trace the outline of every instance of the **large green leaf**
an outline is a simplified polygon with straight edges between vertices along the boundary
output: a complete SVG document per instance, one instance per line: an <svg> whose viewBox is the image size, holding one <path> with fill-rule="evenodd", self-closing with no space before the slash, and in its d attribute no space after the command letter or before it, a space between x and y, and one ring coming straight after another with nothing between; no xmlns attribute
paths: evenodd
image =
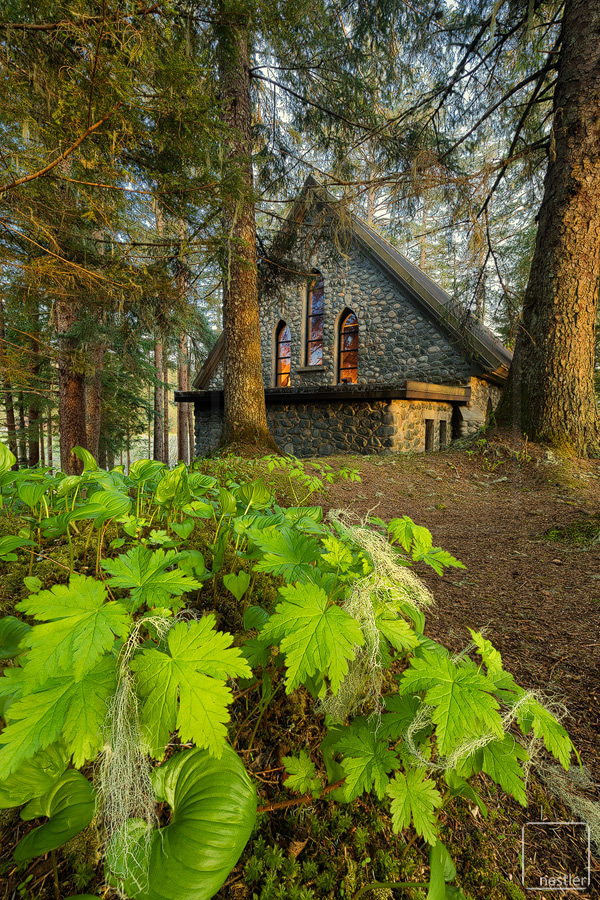
<svg viewBox="0 0 600 900"><path fill-rule="evenodd" d="M13 616L7 616L0 619L0 659L6 660L13 658L23 651L20 647L21 642L31 629L31 626Z"/></svg>
<svg viewBox="0 0 600 900"><path fill-rule="evenodd" d="M208 900L216 894L237 862L251 834L256 815L256 792L239 757L228 745L221 758L215 761L206 751L194 750L178 753L155 772L155 788L158 799L166 800L173 809L172 822L154 835L151 851L147 892L131 894L138 900Z"/></svg>
<svg viewBox="0 0 600 900"><path fill-rule="evenodd" d="M287 526L261 528L255 527L248 532L248 536L251 540L260 550L262 554L254 567L255 571L266 572L277 576L281 576L289 583L299 580L306 580L314 574L314 563L320 558L319 544L311 537L302 534Z"/></svg>
<svg viewBox="0 0 600 900"><path fill-rule="evenodd" d="M6 445L0 442L0 475L2 475L9 471L16 461L16 458Z"/></svg>
<svg viewBox="0 0 600 900"><path fill-rule="evenodd" d="M129 470L129 478L136 483L141 483L151 479L161 471L165 467L163 462L155 460L143 459L133 462Z"/></svg>
<svg viewBox="0 0 600 900"><path fill-rule="evenodd" d="M44 796L58 780L68 765L68 754L62 742L58 742L43 750L37 752L35 756L23 763L20 768L6 779L0 782L0 809L10 808L23 805L33 798Z"/></svg>
<svg viewBox="0 0 600 900"><path fill-rule="evenodd" d="M433 780L427 778L425 770L415 768L408 770L406 774L398 772L388 786L386 792L392 800L391 807L393 828L395 832L399 832L403 829L408 827L412 819L415 831L432 845L436 844L437 838L436 817L435 810L442 805L442 798Z"/></svg>
<svg viewBox="0 0 600 900"><path fill-rule="evenodd" d="M17 553L13 552L26 546L34 546L34 544L31 540L18 536L9 535L0 538L0 559L6 561L14 561L18 559Z"/></svg>
<svg viewBox="0 0 600 900"><path fill-rule="evenodd" d="M91 494L89 498L89 503L100 508L101 511L91 516L97 526L101 525L108 520L117 517L125 515L129 512L131 505L131 500L127 495L116 490L100 490Z"/></svg>
<svg viewBox="0 0 600 900"><path fill-rule="evenodd" d="M179 597L184 593L201 587L201 583L178 568L171 568L179 558L178 551L158 549L154 551L139 544L113 560L103 560L102 567L111 575L107 582L112 586L130 590L134 609L143 604L152 607L173 606L172 596Z"/></svg>
<svg viewBox="0 0 600 900"><path fill-rule="evenodd" d="M364 792L374 790L379 799L383 798L389 782L388 774L399 765L397 754L389 749L387 741L378 739L373 727L366 719L355 719L349 728L345 729L335 746L335 750L344 754L341 764L345 774L345 794L348 801L353 800Z"/></svg>
<svg viewBox="0 0 600 900"><path fill-rule="evenodd" d="M92 454L84 448L80 446L74 446L73 451L74 455L80 459L84 463L83 470L85 472L96 472L99 468L98 464Z"/></svg>
<svg viewBox="0 0 600 900"><path fill-rule="evenodd" d="M114 601L106 602L107 592L103 584L92 577L73 574L68 585L55 585L51 590L38 592L17 604L18 609L44 623L33 627L25 638L25 643L31 648L27 656L25 679L32 688L46 683L49 678L71 672L77 681L93 667L100 656L113 648L116 637L126 637L132 624L130 616L122 604Z"/></svg>
<svg viewBox="0 0 600 900"><path fill-rule="evenodd" d="M244 506L246 511L253 509L265 509L271 504L273 497L262 481L256 481L243 484L236 489L235 493L239 502Z"/></svg>
<svg viewBox="0 0 600 900"><path fill-rule="evenodd" d="M21 814L24 820L46 815L50 820L28 833L19 843L14 852L14 861L21 862L42 855L65 844L90 824L95 812L95 792L90 782L79 772L72 770L66 772L44 797L31 801Z"/></svg>

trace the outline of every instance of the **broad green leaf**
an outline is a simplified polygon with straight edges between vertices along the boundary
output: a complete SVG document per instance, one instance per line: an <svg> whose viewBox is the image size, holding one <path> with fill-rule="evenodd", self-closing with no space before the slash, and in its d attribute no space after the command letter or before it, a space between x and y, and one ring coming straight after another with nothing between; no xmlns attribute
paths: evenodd
<svg viewBox="0 0 600 900"><path fill-rule="evenodd" d="M261 630L269 619L269 613L260 606L252 605L244 613L243 625L246 630L253 629Z"/></svg>
<svg viewBox="0 0 600 900"><path fill-rule="evenodd" d="M493 694L494 684L474 667L459 667L449 658L437 653L426 652L420 657L412 657L410 666L403 674L400 686L401 693L425 691L424 701L433 707L432 719L436 726L436 737L440 753L445 755L456 749L465 741L490 732L501 738L504 732L501 717L497 711L499 704Z"/></svg>
<svg viewBox="0 0 600 900"><path fill-rule="evenodd" d="M274 498L261 480L256 481L245 483L238 487L235 493L239 502L244 506L246 510L253 509L263 509L269 506Z"/></svg>
<svg viewBox="0 0 600 900"><path fill-rule="evenodd" d="M456 876L456 870L450 855L444 845L439 840L430 849L430 879L427 900L448 900L447 887L447 882L452 881Z"/></svg>
<svg viewBox="0 0 600 900"><path fill-rule="evenodd" d="M511 735L507 734L504 739L488 743L480 752L482 756L482 770L509 793L522 805L526 808L527 802L524 775L520 762L529 758L525 750Z"/></svg>
<svg viewBox="0 0 600 900"><path fill-rule="evenodd" d="M69 671L77 681L95 665L100 656L113 648L116 637L126 637L133 622L125 607L116 601L106 602L107 592L103 584L92 577L74 574L67 585L56 585L50 590L37 593L16 605L18 609L46 624L36 625L24 639L29 649L25 671L26 679L31 688L46 683L49 678Z"/></svg>
<svg viewBox="0 0 600 900"><path fill-rule="evenodd" d="M16 458L6 445L0 442L0 475L3 475L10 470L16 461Z"/></svg>
<svg viewBox="0 0 600 900"><path fill-rule="evenodd" d="M6 616L0 620L0 659L5 660L12 659L24 651L20 646L23 639L31 630L31 626L13 616Z"/></svg>
<svg viewBox="0 0 600 900"><path fill-rule="evenodd" d="M32 757L38 750L46 748L62 735L68 751L72 753L75 766L79 767L94 759L103 743L102 729L106 717L108 700L114 693L116 686L116 665L114 657L106 656L101 658L97 666L76 683L68 676L50 679L44 688L13 701L9 709L8 724L0 735L0 771L6 776L18 770L22 762Z"/></svg>
<svg viewBox="0 0 600 900"><path fill-rule="evenodd" d="M15 861L20 862L39 856L64 845L90 824L95 813L95 792L90 782L79 772L71 770L66 772L43 798L32 801L21 813L22 818L28 819L40 816L47 816L49 821L29 832L18 844L14 852Z"/></svg>
<svg viewBox="0 0 600 900"><path fill-rule="evenodd" d="M163 463L157 460L141 459L134 462L131 466L128 474L130 479L135 483L141 483L151 479L161 471L165 467Z"/></svg>
<svg viewBox="0 0 600 900"><path fill-rule="evenodd" d="M36 593L40 591L42 587L42 581L38 577L34 576L26 576L23 580L25 586L30 593Z"/></svg>
<svg viewBox="0 0 600 900"><path fill-rule="evenodd" d="M28 506L33 509L37 506L48 487L46 480L40 482L36 481L21 482L18 486L17 493L20 499Z"/></svg>
<svg viewBox="0 0 600 900"><path fill-rule="evenodd" d="M260 549L262 556L254 566L254 570L260 572L267 572L276 576L281 576L289 583L299 580L307 580L314 572L314 563L320 558L319 544L311 537L301 534L287 526L267 528L260 530L256 527L248 531L248 536L254 544Z"/></svg>
<svg viewBox="0 0 600 900"><path fill-rule="evenodd" d="M258 638L250 638L244 642L240 649L249 666L252 668L259 666L267 666L271 656L271 651L269 643Z"/></svg>
<svg viewBox="0 0 600 900"><path fill-rule="evenodd" d="M438 575L442 576L445 567L452 567L466 569L465 565L451 554L439 547L429 547L420 557L416 555L412 557L416 560L420 559L432 568Z"/></svg>
<svg viewBox="0 0 600 900"><path fill-rule="evenodd" d="M223 577L223 582L225 586L235 597L239 603L249 586L251 581L251 577L246 571L241 571L236 574L228 574Z"/></svg>
<svg viewBox="0 0 600 900"><path fill-rule="evenodd" d="M134 609L143 604L150 606L171 606L170 598L200 588L201 583L177 568L169 570L178 560L178 552L174 550L165 551L160 549L154 551L139 544L113 560L104 560L101 565L111 576L108 580L109 585L130 590Z"/></svg>
<svg viewBox="0 0 600 900"><path fill-rule="evenodd" d="M442 798L434 782L426 777L426 771L414 768L406 773L398 772L388 786L386 793L392 799L391 808L393 829L397 833L408 827L412 819L416 833L434 846L437 840L436 817L435 810L442 805Z"/></svg>
<svg viewBox="0 0 600 900"><path fill-rule="evenodd" d="M236 497L229 491L222 486L219 490L219 502L220 512L222 516L229 516L235 514L237 507Z"/></svg>
<svg viewBox="0 0 600 900"><path fill-rule="evenodd" d="M129 511L131 507L131 500L126 494L113 490L100 490L91 494L89 498L89 504L98 507L102 510L89 517L93 519L97 526L110 519L126 515Z"/></svg>
<svg viewBox="0 0 600 900"><path fill-rule="evenodd" d="M15 561L19 558L14 551L22 548L26 546L34 546L34 542L28 539L22 537L9 535L0 538L0 559L6 561Z"/></svg>
<svg viewBox="0 0 600 900"><path fill-rule="evenodd" d="M189 486L195 497L199 497L205 495L206 493L217 485L217 481L214 477L197 472L191 472L188 476Z"/></svg>
<svg viewBox="0 0 600 900"><path fill-rule="evenodd" d="M96 472L99 468L98 464L91 453L81 446L75 446L72 451L76 457L80 459L83 463L83 469L84 473L91 472Z"/></svg>
<svg viewBox="0 0 600 900"><path fill-rule="evenodd" d="M387 712L381 717L381 736L387 738L393 738L397 739L403 736L416 717L420 705L420 701L417 697L410 695L402 696L398 694L394 694L385 698L385 704Z"/></svg>
<svg viewBox="0 0 600 900"><path fill-rule="evenodd" d="M527 735L533 726L533 732L536 738L543 739L546 749L561 763L565 770L569 768L571 753L574 748L568 733L552 714L534 697L531 696L518 704L517 720L522 731Z"/></svg>
<svg viewBox="0 0 600 900"><path fill-rule="evenodd" d="M186 540L194 529L194 523L193 519L188 518L181 523L171 523L170 527L174 531L177 536L183 540Z"/></svg>
<svg viewBox="0 0 600 900"><path fill-rule="evenodd" d="M278 643L285 657L286 669L286 692L290 693L301 683L311 676L318 673L329 678L332 691L336 695L342 681L348 672L348 661L355 657L355 647L363 645L364 639L358 622L341 608L331 603L324 590L314 585L297 583L280 588L280 595L283 599L261 632L261 637L273 643Z"/></svg>
<svg viewBox="0 0 600 900"><path fill-rule="evenodd" d="M57 491L57 495L59 498L64 496L74 490L78 485L82 483L82 478L78 475L64 475L58 483Z"/></svg>
<svg viewBox="0 0 600 900"><path fill-rule="evenodd" d="M141 891L125 883L126 894L136 900L210 900L219 890L236 864L251 834L256 816L256 792L239 757L226 745L221 759L215 760L205 751L193 750L177 753L153 773L157 799L166 801L172 808L172 823L154 833L152 840L147 887ZM119 861L113 853L111 861L119 869Z"/></svg>
<svg viewBox="0 0 600 900"><path fill-rule="evenodd" d="M0 810L23 805L34 798L44 796L58 780L65 770L68 764L68 754L63 742L58 742L38 752L30 759L25 761L16 772L9 776L6 780L0 781Z"/></svg>
<svg viewBox="0 0 600 900"><path fill-rule="evenodd" d="M154 649L142 649L133 660L130 667L136 674L138 691L143 700L141 720L151 752L158 758L162 756L171 732L178 728L182 741L193 741L198 747L207 748L213 756L221 756L226 735L226 723L229 719L228 706L232 701L232 695L224 680L229 677L250 677L251 671L240 650L231 646L232 638L228 633L214 631L215 617L211 614L198 621L176 623L167 634L167 653Z"/></svg>
<svg viewBox="0 0 600 900"><path fill-rule="evenodd" d="M462 777L453 769L447 769L444 773L444 778L453 796L459 796L469 801L478 807L483 816L487 818L488 814L487 807L479 795L466 779Z"/></svg>
<svg viewBox="0 0 600 900"><path fill-rule="evenodd" d="M326 551L322 556L322 560L336 572L345 573L349 571L353 566L354 560L351 550L341 541L333 535L329 534L322 538L322 544Z"/></svg>
<svg viewBox="0 0 600 900"><path fill-rule="evenodd" d="M286 756L282 757L282 762L288 775L284 782L286 788L303 794L310 793L314 796L319 796L322 786L322 780L317 774L315 766L308 754L305 750L301 750L297 757L291 756Z"/></svg>
<svg viewBox="0 0 600 900"><path fill-rule="evenodd" d="M374 789L379 800L384 797L389 781L388 774L399 765L397 754L389 749L387 741L379 740L371 725L361 720L355 720L350 728L345 732L337 743L334 749L344 755L341 764L346 777L345 790L346 800L351 801L366 791Z"/></svg>
<svg viewBox="0 0 600 900"><path fill-rule="evenodd" d="M392 611L385 608L384 604L377 604L375 621L378 629L395 650L404 651L413 649L419 645L419 639L406 620Z"/></svg>

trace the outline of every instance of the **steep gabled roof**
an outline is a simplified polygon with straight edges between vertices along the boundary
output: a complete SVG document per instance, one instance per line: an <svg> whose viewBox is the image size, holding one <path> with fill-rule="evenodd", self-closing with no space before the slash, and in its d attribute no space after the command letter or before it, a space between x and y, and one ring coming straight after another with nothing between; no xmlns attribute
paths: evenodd
<svg viewBox="0 0 600 900"><path fill-rule="evenodd" d="M352 213L349 217L349 226L352 237L374 263L380 267L408 293L416 304L422 307L427 314L458 342L472 359L479 364L487 376L502 383L506 378L513 355L501 342L492 331L462 304L455 301L434 281L425 273L412 263L357 215ZM282 230L298 227L313 199L336 215L339 202L312 176L308 176L300 193L288 215ZM198 390L206 389L224 355L224 336L221 335L193 382L193 387Z"/></svg>

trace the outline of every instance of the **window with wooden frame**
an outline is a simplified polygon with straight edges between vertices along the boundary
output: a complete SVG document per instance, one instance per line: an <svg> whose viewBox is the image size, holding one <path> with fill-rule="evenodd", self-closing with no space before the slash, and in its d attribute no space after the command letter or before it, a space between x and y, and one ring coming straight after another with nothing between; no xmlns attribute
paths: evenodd
<svg viewBox="0 0 600 900"><path fill-rule="evenodd" d="M338 383L357 383L358 367L358 320L356 314L347 308L341 316L339 324L338 347Z"/></svg>
<svg viewBox="0 0 600 900"><path fill-rule="evenodd" d="M276 383L276 387L288 387L290 384L291 362L291 333L288 325L282 321L278 326L276 333L276 346L275 361Z"/></svg>
<svg viewBox="0 0 600 900"><path fill-rule="evenodd" d="M307 304L306 339L306 366L317 366L323 364L323 337L324 315L324 279L321 273L315 270L308 289Z"/></svg>

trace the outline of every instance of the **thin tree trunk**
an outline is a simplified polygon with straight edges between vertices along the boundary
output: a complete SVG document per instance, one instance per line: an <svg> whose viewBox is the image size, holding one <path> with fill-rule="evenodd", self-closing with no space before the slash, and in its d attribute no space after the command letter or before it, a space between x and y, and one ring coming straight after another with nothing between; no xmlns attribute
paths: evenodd
<svg viewBox="0 0 600 900"><path fill-rule="evenodd" d="M47 423L47 459L48 465L52 470L53 464L53 431L52 412L52 408L50 407L48 412Z"/></svg>
<svg viewBox="0 0 600 900"><path fill-rule="evenodd" d="M101 428L102 389L102 380L106 348L101 341L96 341L92 346L89 356L90 370L86 384L85 392L86 404L86 430L87 448L94 458L98 459Z"/></svg>
<svg viewBox="0 0 600 900"><path fill-rule="evenodd" d="M3 373L2 381L4 392L4 399L6 411L7 439L9 448L15 457L15 461L13 468L18 469L18 450L12 384L9 376L5 350L6 350L5 340L6 340L3 302L0 297L0 367Z"/></svg>
<svg viewBox="0 0 600 900"><path fill-rule="evenodd" d="M42 466L45 466L45 444L44 425L43 418L40 417L39 422L39 458Z"/></svg>
<svg viewBox="0 0 600 900"><path fill-rule="evenodd" d="M154 388L154 405L153 426L154 430L153 434L154 444L153 458L160 461L164 461L163 432L163 390L162 386L163 354L163 345L162 340L157 338L155 341L154 354L155 381Z"/></svg>
<svg viewBox="0 0 600 900"><path fill-rule="evenodd" d="M27 433L24 410L24 396L22 390L18 394L18 406L19 428L18 436L19 456L19 465L22 467L26 467L28 463L27 444Z"/></svg>
<svg viewBox="0 0 600 900"><path fill-rule="evenodd" d="M566 0L562 24L562 38L554 100L551 152L546 175L535 249L503 410L505 417L510 410L518 416L517 424L533 439L549 443L583 455L598 449L598 426L594 379L594 345L600 265L600 62L600 5L594 0Z"/></svg>
<svg viewBox="0 0 600 900"><path fill-rule="evenodd" d="M147 455L148 459L152 459L152 415L150 410L151 406L152 396L152 389L150 384L148 384L147 391L148 418L147 435Z"/></svg>
<svg viewBox="0 0 600 900"><path fill-rule="evenodd" d="M187 404L183 403L177 403L177 452L178 460L189 464L188 422ZM185 334L181 334L178 343L178 358L177 375L178 391L185 391L187 388L187 379L186 375L187 367L187 340Z"/></svg>
<svg viewBox="0 0 600 900"><path fill-rule="evenodd" d="M427 201L424 193L423 197L422 218L420 240L420 269L425 272L426 269L427 239Z"/></svg>
<svg viewBox="0 0 600 900"><path fill-rule="evenodd" d="M221 95L225 118L230 134L225 146L227 178L223 183L235 185L229 190L224 188L224 224L228 240L223 282L225 354L224 373L224 423L220 444L230 445L242 453L270 452L277 449L268 431L262 374L258 298L256 234L252 162L252 116L250 90L250 4L233 0L220 0L218 7L217 46Z"/></svg>
<svg viewBox="0 0 600 900"><path fill-rule="evenodd" d="M62 470L69 474L79 474L83 467L81 462L72 452L74 446L86 446L85 410L85 379L82 365L77 352L77 346L69 333L76 321L78 311L71 301L58 300L55 305L56 331L59 345L58 360L59 427L60 437L60 458Z"/></svg>
<svg viewBox="0 0 600 900"><path fill-rule="evenodd" d="M29 467L39 466L40 456L39 450L40 434L40 408L38 396L33 392L30 396L28 415L29 422L28 433L28 443L29 447L28 462ZM33 336L31 343L31 363L32 385L34 392L39 386L39 379L41 367L41 359L39 351L39 340ZM39 332L39 307L36 306L33 311L32 320L32 334L37 336Z"/></svg>
<svg viewBox="0 0 600 900"><path fill-rule="evenodd" d="M188 421L189 456L190 464L191 464L195 457L195 437L193 403L188 403L186 406ZM188 353L188 364L186 370L186 390L191 391L191 369L189 360L190 358Z"/></svg>
<svg viewBox="0 0 600 900"><path fill-rule="evenodd" d="M169 388L168 384L169 380L168 359L166 351L163 355L163 377L162 379L164 384L163 391L163 460L167 466L170 464L170 452L169 429L170 425L169 410Z"/></svg>

